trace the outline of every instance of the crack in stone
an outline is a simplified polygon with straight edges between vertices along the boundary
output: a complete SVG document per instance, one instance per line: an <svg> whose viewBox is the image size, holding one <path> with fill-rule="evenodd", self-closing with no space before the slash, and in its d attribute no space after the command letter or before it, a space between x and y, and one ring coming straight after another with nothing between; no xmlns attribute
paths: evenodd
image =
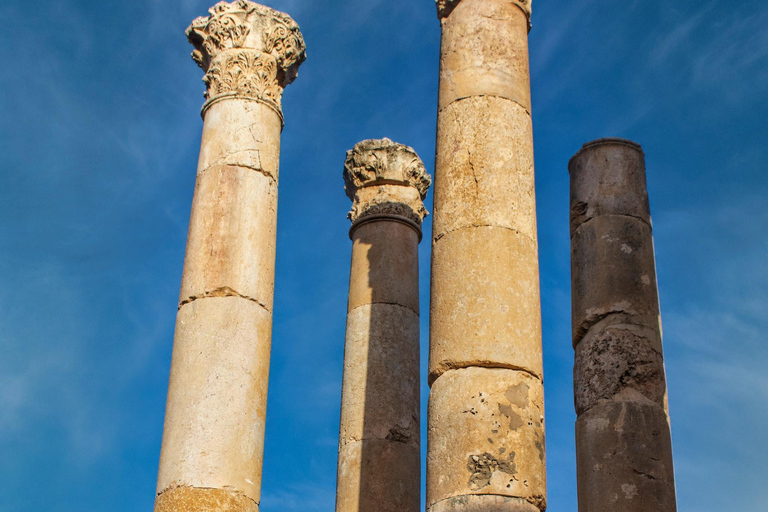
<svg viewBox="0 0 768 512"><path fill-rule="evenodd" d="M400 304L391 302L381 301L374 302L370 302L363 304L361 304L350 310L349 309L348 315L354 311L362 307L376 305L387 305L400 307L414 313L418 316L420 316L419 312L407 306Z"/></svg>
<svg viewBox="0 0 768 512"><path fill-rule="evenodd" d="M586 220L581 223L574 229L572 234L571 239L576 235L580 228L584 226L593 220L598 218L613 217L626 217L634 219L639 220L648 226L652 229L652 224L645 219L639 216L628 214L611 213L607 214L596 215Z"/></svg>
<svg viewBox="0 0 768 512"><path fill-rule="evenodd" d="M180 310L183 306L191 303L197 300L209 298L234 297L241 298L256 303L264 309L269 312L270 310L267 306L256 299L242 294L229 287L221 287L210 291L207 291L200 295L191 296L179 303L178 310Z"/></svg>
<svg viewBox="0 0 768 512"><path fill-rule="evenodd" d="M447 105L443 107L439 110L438 114L440 114L444 111L449 108L454 104L465 100L477 98L495 98L505 100L513 103L525 111L528 116L531 116L531 112L529 108L522 105L519 101L503 96L496 94L478 94L472 95L459 97L453 100Z"/></svg>
<svg viewBox="0 0 768 512"><path fill-rule="evenodd" d="M514 365L487 361L474 361L466 363L462 363L444 362L440 364L438 369L432 372L428 377L428 385L431 387L439 377L451 371L474 368L491 369L508 370L517 371L528 375L538 380L542 381L542 377L525 368Z"/></svg>
<svg viewBox="0 0 768 512"><path fill-rule="evenodd" d="M234 167L246 169L263 175L275 183L277 182L277 179L268 172L262 168L258 167L250 166L246 164L233 164L221 163L221 160L217 162L210 165L202 170L198 172L198 177L210 171L211 169L219 167Z"/></svg>
<svg viewBox="0 0 768 512"><path fill-rule="evenodd" d="M470 225L464 226L448 230L438 235L433 238L433 245L446 236L450 234L464 229L485 228L495 228L506 229L511 231L518 235L522 236L534 243L538 241L533 237L529 236L518 229L507 226L491 224L472 224Z"/></svg>

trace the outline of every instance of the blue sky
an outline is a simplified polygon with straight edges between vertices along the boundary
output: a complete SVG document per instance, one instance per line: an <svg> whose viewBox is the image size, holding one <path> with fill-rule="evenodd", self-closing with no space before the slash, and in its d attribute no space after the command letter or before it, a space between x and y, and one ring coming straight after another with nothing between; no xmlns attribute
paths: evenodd
<svg viewBox="0 0 768 512"><path fill-rule="evenodd" d="M201 130L202 74L190 58L184 30L213 0L56 1L2 0L0 11L5 62L0 71L0 449L0 511L148 511L153 503L177 302ZM642 0L537 0L530 39L545 360L549 511L576 512L571 366L567 161L583 142L603 136L624 136L645 147L657 256L680 512L768 509L768 405L768 175L768 4L761 0ZM386 136L414 147L432 171L434 156L439 27L432 0L271 0L266 4L291 14L303 28L309 57L283 98L286 123L282 141L275 313L262 506L262 512L333 511L345 315L350 249L341 170L345 152L361 139ZM429 222L420 250L422 310L428 312ZM427 363L427 314L422 315L422 359Z"/></svg>

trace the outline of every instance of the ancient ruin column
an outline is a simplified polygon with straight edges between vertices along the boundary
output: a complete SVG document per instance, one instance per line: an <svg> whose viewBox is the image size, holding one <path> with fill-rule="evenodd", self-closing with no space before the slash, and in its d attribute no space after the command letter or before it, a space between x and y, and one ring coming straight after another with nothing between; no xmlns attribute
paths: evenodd
<svg viewBox="0 0 768 512"><path fill-rule="evenodd" d="M575 350L574 387L577 416L576 436L579 512L675 512L676 504L657 283L651 221L646 185L644 156L640 145L621 139L601 139L585 145L570 161L571 192L570 217L572 263L572 305L573 343Z"/></svg>
<svg viewBox="0 0 768 512"><path fill-rule="evenodd" d="M210 9L210 15L196 19L186 32L195 49L192 55L205 72L206 98L202 111L204 124L177 319L155 507L156 512L258 511L260 492L271 334L276 233L276 209L280 134L282 127L281 95L284 87L292 81L305 57L303 40L298 26L289 16L246 0L229 3L221 2Z"/></svg>
<svg viewBox="0 0 768 512"><path fill-rule="evenodd" d="M432 181L417 154L409 147L383 139L359 142L347 155L344 172L346 192L352 201L350 238L353 242L344 365L336 508L336 512L418 512L420 508L420 439L418 250L422 219L427 213L422 202Z"/></svg>
<svg viewBox="0 0 768 512"><path fill-rule="evenodd" d="M431 298L429 379L431 390L428 414L427 505L428 511L537 512L546 508L545 452L540 309L528 48L530 0L438 0L437 7L442 29L434 207Z"/></svg>

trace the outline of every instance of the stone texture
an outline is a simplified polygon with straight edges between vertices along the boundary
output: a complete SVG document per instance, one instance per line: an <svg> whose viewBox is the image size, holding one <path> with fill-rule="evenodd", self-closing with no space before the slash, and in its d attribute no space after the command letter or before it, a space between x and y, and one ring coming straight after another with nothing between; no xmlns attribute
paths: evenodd
<svg viewBox="0 0 768 512"><path fill-rule="evenodd" d="M418 286L413 285L418 282L418 233L411 227L402 223L385 220L381 222L371 222L360 225L354 229L351 268L355 270L350 276L348 311L363 305L375 303L396 304L409 309L418 315L419 311Z"/></svg>
<svg viewBox="0 0 768 512"><path fill-rule="evenodd" d="M494 97L474 97L450 104L438 117L436 168L438 172L435 188L436 213L433 224L433 239L438 240L447 233L467 227L494 226L511 229L532 240L536 240L536 227L531 116L520 106L505 99Z"/></svg>
<svg viewBox="0 0 768 512"><path fill-rule="evenodd" d="M530 27L530 0L437 0L437 7L442 29L436 153L431 293L429 382L432 387L430 395L427 470L427 508L436 512L486 510L520 511L546 508L540 311L529 68L527 31ZM505 392L521 385L523 380L532 391L521 411L506 402ZM530 418L517 426L511 418ZM501 421L502 410L514 414ZM505 428L497 424L510 421Z"/></svg>
<svg viewBox="0 0 768 512"><path fill-rule="evenodd" d="M597 405L579 417L576 424L579 512L675 512L676 506L672 454L668 418L663 409L654 404L638 402L611 402Z"/></svg>
<svg viewBox="0 0 768 512"><path fill-rule="evenodd" d="M649 225L634 217L611 215L601 215L580 226L572 236L572 315L574 346L582 338L593 324L611 314L622 313L638 318L637 322L658 328L660 315L652 233Z"/></svg>
<svg viewBox="0 0 768 512"><path fill-rule="evenodd" d="M578 417L576 427L579 505L579 512L638 512L643 511L674 512L676 507L661 327L652 232L646 187L644 157L640 145L621 139L602 139L585 145L570 162L571 190L573 344L575 348L574 383L575 406Z"/></svg>
<svg viewBox="0 0 768 512"><path fill-rule="evenodd" d="M454 230L433 246L430 358L429 369L431 383L449 369L479 366L523 369L538 376L542 376L541 330L537 246L533 241L508 229L494 227Z"/></svg>
<svg viewBox="0 0 768 512"><path fill-rule="evenodd" d="M377 439L370 439L347 444L340 447L339 458L336 510L347 512L389 512L420 511L420 450L418 444L408 444Z"/></svg>
<svg viewBox="0 0 768 512"><path fill-rule="evenodd" d="M627 139L607 138L588 143L569 161L569 171L571 179L570 222L572 236L578 227L589 220L602 215L625 215L637 218L651 225L651 221L645 174L645 160L641 146Z"/></svg>
<svg viewBox="0 0 768 512"><path fill-rule="evenodd" d="M349 216L353 224L350 233L353 244L344 364L337 484L336 512L418 512L420 508L420 470L418 244L421 237L421 221L427 213L422 202L432 181L421 161L412 148L385 139L362 141L347 153L344 170L345 190L354 204Z"/></svg>
<svg viewBox="0 0 768 512"><path fill-rule="evenodd" d="M534 512L539 512L539 508L531 503L519 498L511 498L506 496L490 495L465 495L451 498L437 502L427 509L427 512Z"/></svg>
<svg viewBox="0 0 768 512"><path fill-rule="evenodd" d="M255 502L259 501L270 348L271 314L254 302L236 297L218 297L197 300L182 307L178 312L158 481L158 491L181 486L230 489L240 492Z"/></svg>
<svg viewBox="0 0 768 512"><path fill-rule="evenodd" d="M443 109L455 101L463 98L485 96L495 96L513 101L530 112L530 89L528 47L528 15L519 7L526 2L504 0L462 0L455 8L452 15L442 20L443 34L441 48L439 100L439 110Z"/></svg>
<svg viewBox="0 0 768 512"><path fill-rule="evenodd" d="M377 303L359 306L348 313L345 349L340 441L341 445L365 439L389 440L419 447L419 316L410 309L397 305Z"/></svg>
<svg viewBox="0 0 768 512"><path fill-rule="evenodd" d="M177 487L161 493L157 498L155 506L156 512L186 512L190 511L203 512L259 512L258 504L249 498L238 492L226 489L218 489L183 487Z"/></svg>
<svg viewBox="0 0 768 512"><path fill-rule="evenodd" d="M429 405L427 466L441 470L427 473L427 509L444 500L473 495L495 495L522 499L542 510L546 509L546 489L543 387L540 380L524 372L502 369L480 368L468 368L447 372L433 384ZM519 502L513 500L498 510L522 510Z"/></svg>
<svg viewBox="0 0 768 512"><path fill-rule="evenodd" d="M277 204L277 181L246 168L230 166L213 166L198 176L192 209L180 298L181 304L203 297L219 294L245 297L255 301L271 311L273 302Z"/></svg>
<svg viewBox="0 0 768 512"><path fill-rule="evenodd" d="M306 53L299 26L287 15L247 0L214 4L208 16L197 18L185 32L194 48L192 57L205 72L206 101L202 109L204 124L178 312L159 473L155 511L191 512L228 510L240 512L257 510L260 494L270 348L275 257L277 189L281 131L283 120L281 103L283 88L294 80Z"/></svg>
<svg viewBox="0 0 768 512"><path fill-rule="evenodd" d="M647 400L655 403L666 410L666 397L667 391L660 335L657 329L625 323L607 322L597 326L576 346L574 373L574 385L576 412L582 414L602 401L611 400Z"/></svg>

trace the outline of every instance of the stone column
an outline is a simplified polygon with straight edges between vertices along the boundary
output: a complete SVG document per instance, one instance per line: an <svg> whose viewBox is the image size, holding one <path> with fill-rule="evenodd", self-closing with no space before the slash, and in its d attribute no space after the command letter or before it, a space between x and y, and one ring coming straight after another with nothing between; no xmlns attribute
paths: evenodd
<svg viewBox="0 0 768 512"><path fill-rule="evenodd" d="M305 55L303 39L298 26L289 16L246 0L229 3L221 2L210 9L210 16L197 18L186 31L195 50L191 56L205 70L206 98L202 111L204 123L177 319L155 507L155 512L258 511L260 493L271 335L275 253L278 165L282 122L281 97L284 86L292 82Z"/></svg>
<svg viewBox="0 0 768 512"><path fill-rule="evenodd" d="M432 386L428 414L427 509L433 512L458 511L504 511L537 512L546 508L545 452L540 309L528 48L530 0L438 0L437 7L442 29L435 182L431 296L429 381Z"/></svg>
<svg viewBox="0 0 768 512"><path fill-rule="evenodd" d="M353 242L344 365L336 508L336 512L418 512L420 508L420 442L418 245L421 238L421 222L427 213L422 202L432 181L417 154L409 147L383 139L362 141L347 153L344 172L345 190L354 204L349 216L352 222L350 237Z"/></svg>
<svg viewBox="0 0 768 512"><path fill-rule="evenodd" d="M621 139L602 139L586 144L571 160L569 166L571 182L570 220L572 263L572 315L575 356L574 378L579 508L579 512L675 512L676 504L657 283L651 221L646 185L644 156L640 145Z"/></svg>

